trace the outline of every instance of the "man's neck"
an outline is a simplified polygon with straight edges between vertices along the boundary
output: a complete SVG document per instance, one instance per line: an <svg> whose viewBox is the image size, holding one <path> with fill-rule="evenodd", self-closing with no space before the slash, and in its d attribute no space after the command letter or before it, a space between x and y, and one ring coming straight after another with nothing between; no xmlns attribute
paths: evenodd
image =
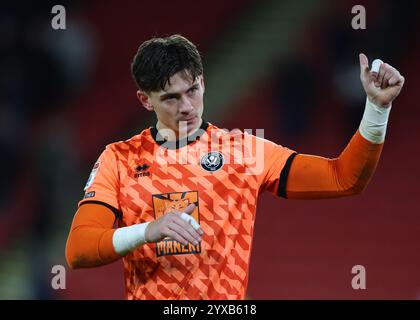
<svg viewBox="0 0 420 320"><path fill-rule="evenodd" d="M195 133L201 126L203 122L203 119L200 119L200 121L196 127L191 129L187 128L187 126L181 126L177 130L173 130L170 128L166 126L159 121L157 122L156 127L156 128L161 135L167 137L167 141L171 141L180 140L188 137ZM167 133L171 131L174 133L169 135ZM174 136L175 133L175 138Z"/></svg>

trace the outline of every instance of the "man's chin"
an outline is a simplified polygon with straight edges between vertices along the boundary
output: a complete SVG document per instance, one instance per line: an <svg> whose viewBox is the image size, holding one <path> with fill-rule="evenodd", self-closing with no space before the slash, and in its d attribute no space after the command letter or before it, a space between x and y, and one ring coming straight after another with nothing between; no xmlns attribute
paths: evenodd
<svg viewBox="0 0 420 320"><path fill-rule="evenodd" d="M193 130L199 127L200 121L201 120L197 117L193 117L193 118L187 120L183 120L179 121L179 126L180 128L184 128L187 127L188 129L188 131Z"/></svg>
<svg viewBox="0 0 420 320"><path fill-rule="evenodd" d="M200 127L201 123L201 119L198 117L194 117L193 119L187 120L183 120L179 121L179 132L184 132L186 131L188 135L195 132Z"/></svg>

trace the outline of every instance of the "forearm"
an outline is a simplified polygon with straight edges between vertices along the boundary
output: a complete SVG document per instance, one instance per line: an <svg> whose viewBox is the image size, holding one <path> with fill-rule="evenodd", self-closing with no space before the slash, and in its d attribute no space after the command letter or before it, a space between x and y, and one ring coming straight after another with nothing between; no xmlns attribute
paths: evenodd
<svg viewBox="0 0 420 320"><path fill-rule="evenodd" d="M126 254L136 249L146 242L145 237L145 229L149 223L136 224L132 226L115 229L113 227L115 217L112 211L106 207L98 204L84 204L79 209L74 218L71 228L66 246L66 258L68 263L71 268L84 268L95 267L108 264L117 260Z"/></svg>
<svg viewBox="0 0 420 320"><path fill-rule="evenodd" d="M383 146L385 135L389 109L384 113L382 109L377 110L367 101L365 112L360 127L338 158L332 159L309 155L297 155L294 160L291 167L286 188L287 198L308 199L332 198L357 194L363 191L367 185L374 172L380 157Z"/></svg>
<svg viewBox="0 0 420 320"><path fill-rule="evenodd" d="M68 265L73 269L95 267L105 265L113 262L122 257L115 251L112 242L112 240L116 229L80 225L72 229L69 235L66 247L66 257Z"/></svg>

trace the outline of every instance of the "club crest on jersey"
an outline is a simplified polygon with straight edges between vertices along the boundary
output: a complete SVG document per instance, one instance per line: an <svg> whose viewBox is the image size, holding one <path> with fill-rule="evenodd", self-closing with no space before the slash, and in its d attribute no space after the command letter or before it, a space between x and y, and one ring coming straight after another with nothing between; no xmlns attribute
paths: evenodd
<svg viewBox="0 0 420 320"><path fill-rule="evenodd" d="M201 167L205 170L210 172L214 172L222 168L224 164L224 157L222 153L218 151L211 151L204 155L201 159Z"/></svg>
<svg viewBox="0 0 420 320"><path fill-rule="evenodd" d="M93 168L86 184L84 188L84 192L85 191L90 187L93 182L95 178L100 165L100 161L96 162Z"/></svg>

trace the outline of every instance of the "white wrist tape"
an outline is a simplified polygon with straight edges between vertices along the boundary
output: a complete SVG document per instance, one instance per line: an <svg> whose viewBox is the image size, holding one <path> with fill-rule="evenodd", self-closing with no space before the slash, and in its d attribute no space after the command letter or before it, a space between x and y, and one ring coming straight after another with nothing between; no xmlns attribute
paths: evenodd
<svg viewBox="0 0 420 320"><path fill-rule="evenodd" d="M367 97L366 102L365 110L359 127L360 134L367 140L373 143L378 144L384 142L387 127L388 119L391 107L383 107L377 106L371 102Z"/></svg>
<svg viewBox="0 0 420 320"><path fill-rule="evenodd" d="M181 218L191 224L195 230L197 230L201 227L200 226L192 216L184 212L181 214Z"/></svg>
<svg viewBox="0 0 420 320"><path fill-rule="evenodd" d="M113 237L113 245L116 252L121 255L124 255L134 250L141 245L147 242L145 238L145 231L147 227L150 222L145 223L132 225L133 226L119 228L114 232Z"/></svg>

